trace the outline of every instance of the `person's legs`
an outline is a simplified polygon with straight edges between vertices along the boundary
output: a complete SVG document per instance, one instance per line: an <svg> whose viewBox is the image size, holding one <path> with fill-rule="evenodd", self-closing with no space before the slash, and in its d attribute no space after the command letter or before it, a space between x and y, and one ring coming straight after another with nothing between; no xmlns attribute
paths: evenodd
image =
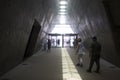
<svg viewBox="0 0 120 80"><path fill-rule="evenodd" d="M83 54L79 54L78 57L78 62L77 66L83 67Z"/></svg>
<svg viewBox="0 0 120 80"><path fill-rule="evenodd" d="M79 62L81 67L83 66L83 54L80 54Z"/></svg>
<svg viewBox="0 0 120 80"><path fill-rule="evenodd" d="M95 58L97 59L95 60L96 64L96 71L95 72L99 73L100 67L100 57L99 56Z"/></svg>
<svg viewBox="0 0 120 80"><path fill-rule="evenodd" d="M94 62L94 58L92 57L91 56L89 67L87 71L87 72L91 72L91 70L93 66Z"/></svg>
<svg viewBox="0 0 120 80"><path fill-rule="evenodd" d="M80 55L78 55L78 64L77 62L76 66L80 66Z"/></svg>

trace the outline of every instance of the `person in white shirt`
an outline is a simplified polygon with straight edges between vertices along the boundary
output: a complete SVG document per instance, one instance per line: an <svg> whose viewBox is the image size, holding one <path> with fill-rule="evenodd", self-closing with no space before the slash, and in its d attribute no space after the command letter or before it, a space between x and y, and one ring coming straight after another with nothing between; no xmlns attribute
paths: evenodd
<svg viewBox="0 0 120 80"><path fill-rule="evenodd" d="M83 67L83 55L85 54L84 51L84 46L82 42L82 39L80 37L78 40L77 51L76 49L76 54L78 54L78 63L75 65L78 66Z"/></svg>

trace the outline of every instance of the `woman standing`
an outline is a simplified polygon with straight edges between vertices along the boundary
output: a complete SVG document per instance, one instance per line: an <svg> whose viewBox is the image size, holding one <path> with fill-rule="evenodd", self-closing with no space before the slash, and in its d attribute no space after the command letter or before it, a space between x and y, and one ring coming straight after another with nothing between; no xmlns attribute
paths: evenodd
<svg viewBox="0 0 120 80"><path fill-rule="evenodd" d="M78 54L78 62L76 66L84 67L83 66L83 59L84 51L84 47L82 43L82 39L80 37L78 40L77 51L76 49L76 54Z"/></svg>

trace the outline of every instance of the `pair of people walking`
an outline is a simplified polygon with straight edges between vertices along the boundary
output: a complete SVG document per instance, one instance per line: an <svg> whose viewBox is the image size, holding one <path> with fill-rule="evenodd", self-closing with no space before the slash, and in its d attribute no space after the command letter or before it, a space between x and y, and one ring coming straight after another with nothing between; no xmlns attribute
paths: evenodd
<svg viewBox="0 0 120 80"><path fill-rule="evenodd" d="M92 72L92 68L94 63L96 63L96 68L95 72L98 73L99 73L100 69L100 58L101 48L101 44L97 41L97 37L93 36L95 37L92 37L92 42L90 47L89 54L90 59L89 68L88 67L87 72ZM79 42L76 52L78 55L78 62L77 66L81 66L82 68L83 64L83 60L82 59L84 54L82 53L84 52L83 49L85 47L82 47L83 45L81 41L83 40L79 39L78 40L78 44Z"/></svg>

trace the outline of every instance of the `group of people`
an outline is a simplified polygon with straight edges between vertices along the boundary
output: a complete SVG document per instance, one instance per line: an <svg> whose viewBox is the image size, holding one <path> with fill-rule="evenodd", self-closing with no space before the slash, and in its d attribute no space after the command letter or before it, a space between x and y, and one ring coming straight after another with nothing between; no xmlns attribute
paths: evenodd
<svg viewBox="0 0 120 80"><path fill-rule="evenodd" d="M93 37L92 38L92 42L88 50L89 54L89 59L90 57L89 61L90 59L89 64L89 69L88 67L87 72L92 72L92 68L94 63L96 63L96 68L95 72L98 73L99 73L100 69L100 58L101 48L101 44L97 41L97 37L95 36ZM81 38L78 38L76 44L77 42L76 50L76 54L78 54L78 63L75 65L78 66L83 67L83 56L85 53L86 49ZM49 52L51 48L51 41L49 38L47 41L47 48Z"/></svg>
<svg viewBox="0 0 120 80"><path fill-rule="evenodd" d="M91 74L92 70L93 64L96 63L96 68L95 72L98 73L100 72L100 58L101 48L101 44L97 41L97 37L95 36L93 37L92 38L92 42L88 50L89 54L89 59L90 57L89 61L90 59L89 64L89 69L88 67L87 72L90 72ZM75 65L78 66L83 67L83 58L82 60L84 53L85 55L85 48L82 42L82 40L80 37L78 40L77 50L76 48L76 54L78 54L78 63Z"/></svg>

